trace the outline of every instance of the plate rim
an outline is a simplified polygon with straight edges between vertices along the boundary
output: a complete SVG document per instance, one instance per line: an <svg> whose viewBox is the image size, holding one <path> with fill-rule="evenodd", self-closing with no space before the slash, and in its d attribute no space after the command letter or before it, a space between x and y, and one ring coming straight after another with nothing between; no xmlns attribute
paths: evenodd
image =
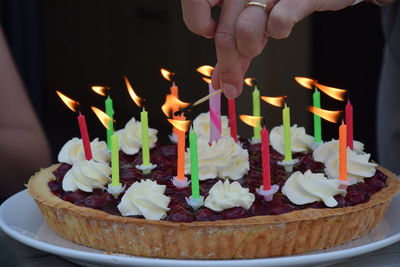
<svg viewBox="0 0 400 267"><path fill-rule="evenodd" d="M96 252L84 251L72 248L66 248L40 240L38 240L33 237L24 234L14 229L6 223L3 217L5 206L10 205L19 198L28 197L31 201L35 201L28 195L28 188L13 195L3 202L0 207L0 227L6 234L20 242L33 248L63 257L89 262L117 264L151 264L151 266L162 266L165 264L189 264L192 266L203 266L206 264L213 264L233 266L242 266L248 264L252 264L252 266L264 266L268 265L275 266L302 264L311 264L327 262L344 259L357 256L377 250L395 243L400 240L400 231L396 234L390 236L370 243L340 250L335 251L331 251L315 254L307 254L267 258L247 259L225 260L203 260L181 259L148 258L122 254L105 254ZM391 200L400 201L400 196L398 195ZM37 210L39 216L44 217Z"/></svg>

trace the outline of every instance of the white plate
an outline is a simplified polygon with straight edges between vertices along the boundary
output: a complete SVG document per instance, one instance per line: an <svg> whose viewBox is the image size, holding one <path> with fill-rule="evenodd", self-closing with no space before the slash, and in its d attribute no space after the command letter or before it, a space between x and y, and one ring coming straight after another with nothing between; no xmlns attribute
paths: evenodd
<svg viewBox="0 0 400 267"><path fill-rule="evenodd" d="M16 194L4 202L0 208L0 226L4 232L19 241L29 246L64 257L74 262L82 263L88 265L95 264L105 266L190 266L206 267L213 266L224 266L228 267L241 266L295 266L319 264L326 264L339 261L385 247L394 243L400 240L400 196L395 197L392 202L381 223L371 232L367 235L359 239L340 246L328 249L300 255L284 257L267 258L247 260L222 260L218 261L204 260L186 260L164 259L137 257L119 254L106 254L102 251L78 245L61 238L49 229L36 205L25 190Z"/></svg>

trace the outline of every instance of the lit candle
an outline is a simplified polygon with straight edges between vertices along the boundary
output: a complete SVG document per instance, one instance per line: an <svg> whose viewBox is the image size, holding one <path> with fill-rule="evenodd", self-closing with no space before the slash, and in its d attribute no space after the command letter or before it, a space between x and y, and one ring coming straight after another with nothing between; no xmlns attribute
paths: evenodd
<svg viewBox="0 0 400 267"><path fill-rule="evenodd" d="M119 169L119 142L118 137L115 133L110 137L111 151L111 164L112 176L111 181L106 189L106 190L116 198L118 198L119 194L124 191L125 185L120 184ZM92 106L91 108L96 115L104 126L108 128L112 119L105 113L101 110L97 108Z"/></svg>
<svg viewBox="0 0 400 267"><path fill-rule="evenodd" d="M340 162L339 169L339 179L342 183L346 184L347 182L347 141L346 143L347 137L347 128L343 121L339 128L339 164Z"/></svg>
<svg viewBox="0 0 400 267"><path fill-rule="evenodd" d="M253 107L253 116L261 116L260 101L260 92L256 85L255 85L252 93ZM258 122L258 126L253 128L253 139L258 139L258 141L261 137L260 138L261 127L259 123Z"/></svg>
<svg viewBox="0 0 400 267"><path fill-rule="evenodd" d="M267 202L273 200L273 196L279 189L279 185L271 185L270 167L269 134L267 129L264 124L262 128L260 136L261 142L262 164L263 183L260 187L255 190L258 194L262 195ZM245 123L253 127L258 127L256 126L261 125L261 121L262 117L256 116L240 115L240 119Z"/></svg>
<svg viewBox="0 0 400 267"><path fill-rule="evenodd" d="M210 141L209 139L210 145L213 141L217 141L220 139L221 135L222 128L221 123L221 94L216 94L218 95L215 95L209 99L209 104L210 126ZM215 92L216 91L213 87L210 80L209 84L208 82L209 88L209 94L211 94Z"/></svg>
<svg viewBox="0 0 400 267"><path fill-rule="evenodd" d="M186 135L184 131L178 130L177 131L178 136L177 161L177 178L180 180L184 180L185 178L184 172L185 168L184 169L185 163L185 143ZM185 120L186 119L185 116L182 115L179 119L181 120Z"/></svg>
<svg viewBox="0 0 400 267"><path fill-rule="evenodd" d="M111 119L107 128L107 142L108 148L110 151L111 147L111 137L114 133L114 126L113 117L114 113L113 104L112 100L109 95L108 95L105 101L105 109L106 113Z"/></svg>
<svg viewBox="0 0 400 267"><path fill-rule="evenodd" d="M81 114L80 110L77 118L80 131L84 149L85 155L86 160L90 160L92 159L92 155L89 136L86 123L85 116ZM57 94L68 108L76 113L79 109L79 102L75 101L58 91L56 91Z"/></svg>
<svg viewBox="0 0 400 267"><path fill-rule="evenodd" d="M140 114L141 120L141 124L142 144L142 165L145 166L151 166L150 157L149 147L148 132L148 114L144 107L141 113Z"/></svg>
<svg viewBox="0 0 400 267"><path fill-rule="evenodd" d="M231 136L235 141L236 142L238 141L237 136L237 129L236 114L236 110L235 99L228 99L228 111L230 128L230 132Z"/></svg>
<svg viewBox="0 0 400 267"><path fill-rule="evenodd" d="M290 120L290 109L285 102L285 106L283 109L282 114L283 120L284 140L284 161L292 161L291 142L291 136L290 127L291 129Z"/></svg>
<svg viewBox="0 0 400 267"><path fill-rule="evenodd" d="M270 161L269 140L269 134L267 129L264 125L261 132L261 141L262 161L263 182L263 190L270 190L271 188L270 166Z"/></svg>
<svg viewBox="0 0 400 267"><path fill-rule="evenodd" d="M198 162L197 141L197 136L195 132L191 128L189 135L189 145L190 153L191 173L191 178L192 198L196 199L200 198L199 180L198 173Z"/></svg>
<svg viewBox="0 0 400 267"><path fill-rule="evenodd" d="M177 87L174 81L173 81L171 86L170 89L170 93L177 98L179 98L178 89L178 85Z"/></svg>
<svg viewBox="0 0 400 267"><path fill-rule="evenodd" d="M111 157L112 177L112 183L110 183L114 186L116 186L120 185L119 172L119 140L117 135L115 134L114 134L110 137L111 145Z"/></svg>
<svg viewBox="0 0 400 267"><path fill-rule="evenodd" d="M85 118L86 117L79 112L78 118L78 122L82 139L85 155L86 160L91 160L92 158L92 154L91 150L89 134L88 133L87 126Z"/></svg>
<svg viewBox="0 0 400 267"><path fill-rule="evenodd" d="M322 134L321 119L322 118L315 114L313 114L314 128L314 143L318 143L322 142ZM320 98L320 94L319 90L315 87L315 90L313 94L313 106L319 108L321 108Z"/></svg>
<svg viewBox="0 0 400 267"><path fill-rule="evenodd" d="M353 149L353 107L349 100L348 99L345 109L345 115L347 131L347 145L352 151Z"/></svg>

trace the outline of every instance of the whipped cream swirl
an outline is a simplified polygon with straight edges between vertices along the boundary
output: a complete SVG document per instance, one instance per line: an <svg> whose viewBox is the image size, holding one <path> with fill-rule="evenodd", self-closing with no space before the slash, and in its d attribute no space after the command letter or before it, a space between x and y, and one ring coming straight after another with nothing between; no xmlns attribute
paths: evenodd
<svg viewBox="0 0 400 267"><path fill-rule="evenodd" d="M319 145L313 152L313 158L316 162L317 161L325 163L327 160L331 155L339 153L339 141L337 140L332 139L331 141L325 142ZM364 146L364 144L360 142L356 141L353 142L353 147L354 151L358 154L363 154Z"/></svg>
<svg viewBox="0 0 400 267"><path fill-rule="evenodd" d="M350 185L355 184L359 182L364 182L363 178L371 177L375 175L376 169L377 164L369 162L370 158L370 154L365 153L361 154L356 154L358 153L353 151L349 148L347 148L347 177ZM339 179L339 167L340 163L339 152L333 154L326 159L325 164L325 170L329 178Z"/></svg>
<svg viewBox="0 0 400 267"><path fill-rule="evenodd" d="M170 202L170 197L164 195L166 185L158 185L155 181L148 180L142 180L138 182L133 183L127 190L122 198L120 203L117 207L123 216L142 215L147 219L152 220L158 220L162 219L166 217L166 212L169 211L168 206Z"/></svg>
<svg viewBox="0 0 400 267"><path fill-rule="evenodd" d="M117 131L116 134L118 135L120 148L125 154L132 155L137 153L142 146L142 139L141 122L132 117L127 123L123 129ZM157 130L149 127L148 132L149 139L149 143L150 149L154 147L157 141Z"/></svg>
<svg viewBox="0 0 400 267"><path fill-rule="evenodd" d="M210 146L208 142L208 138L200 137L198 140L198 151L199 179L204 180L218 177L223 179L228 178L234 180L241 179L246 172L250 169L248 151L244 149L230 137L221 137L217 142L213 142ZM190 149L185 154L185 173L190 174Z"/></svg>
<svg viewBox="0 0 400 267"><path fill-rule="evenodd" d="M314 142L314 137L307 135L304 127L299 127L295 124L290 128L291 136L291 151L296 153L297 152L308 152L312 150L312 146ZM277 126L272 129L270 133L270 142L273 149L283 155L284 153L284 132L282 124L281 126Z"/></svg>
<svg viewBox="0 0 400 267"><path fill-rule="evenodd" d="M334 197L336 195L340 194L344 196L346 195L346 190L339 189L340 181L336 179L327 179L323 173L313 173L308 169L304 174L299 171L296 172L291 175L284 185L282 189L282 193L287 196L289 200L293 203L297 205L301 205L311 203L317 201L323 201L327 207L334 207L338 205L338 203Z"/></svg>
<svg viewBox="0 0 400 267"><path fill-rule="evenodd" d="M87 160L75 163L69 171L65 175L62 183L62 187L64 191L74 191L81 190L85 192L91 192L95 189L103 189L106 184L111 181L110 174L111 176L111 169L107 163L101 162L97 162L93 159L88 161Z"/></svg>
<svg viewBox="0 0 400 267"><path fill-rule="evenodd" d="M86 160L85 155L82 139L74 137L66 143L64 145L60 151L58 155L58 161L63 163L67 163L72 165ZM98 162L102 162L106 163L110 161L110 154L107 150L107 145L105 141L100 141L96 138L90 143L93 159Z"/></svg>
<svg viewBox="0 0 400 267"><path fill-rule="evenodd" d="M242 207L248 210L251 206L255 199L254 194L250 193L248 188L243 188L237 181L230 183L229 180L225 180L223 184L222 181L219 181L213 185L209 192L209 194L205 201L205 206L217 212L227 209L235 207Z"/></svg>
<svg viewBox="0 0 400 267"><path fill-rule="evenodd" d="M209 112L205 113L202 113L197 116L193 121L193 129L198 136L201 137L208 139L210 138L210 117ZM226 116L221 116L221 136L226 137L230 136L230 129L228 125L228 117Z"/></svg>

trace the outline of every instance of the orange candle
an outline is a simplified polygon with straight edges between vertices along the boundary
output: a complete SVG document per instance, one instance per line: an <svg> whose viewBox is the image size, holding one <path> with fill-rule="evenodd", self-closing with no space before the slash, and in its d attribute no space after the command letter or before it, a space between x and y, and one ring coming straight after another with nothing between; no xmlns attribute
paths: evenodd
<svg viewBox="0 0 400 267"><path fill-rule="evenodd" d="M346 183L347 181L347 127L342 120L342 123L339 128L339 158L340 162L339 171L339 179L342 183Z"/></svg>
<svg viewBox="0 0 400 267"><path fill-rule="evenodd" d="M185 132L177 129L174 126L174 129L176 129L178 139L177 158L177 177L180 181L181 180L185 179L184 173L185 157L185 138L186 140ZM187 119L183 115L179 117L180 120L184 120Z"/></svg>
<svg viewBox="0 0 400 267"><path fill-rule="evenodd" d="M178 92L178 88L175 84L175 82L172 82L172 86L170 88L170 93L177 98L179 98Z"/></svg>

